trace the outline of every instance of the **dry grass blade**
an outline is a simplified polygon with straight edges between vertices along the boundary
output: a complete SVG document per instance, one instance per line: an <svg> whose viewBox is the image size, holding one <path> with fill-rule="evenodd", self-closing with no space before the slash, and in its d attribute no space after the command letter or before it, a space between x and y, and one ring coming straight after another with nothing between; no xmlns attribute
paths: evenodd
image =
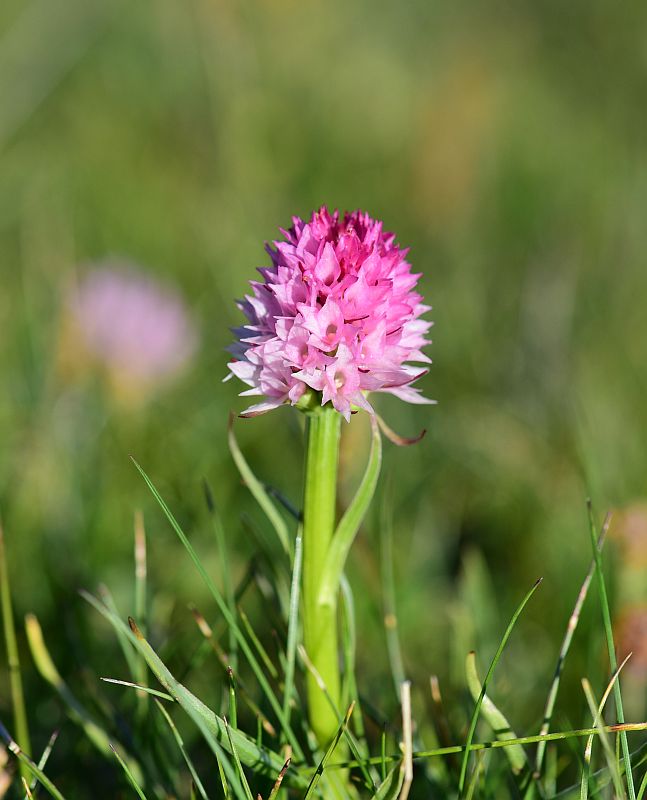
<svg viewBox="0 0 647 800"><path fill-rule="evenodd" d="M549 732L562 673L575 631L578 625L581 613L595 570L595 560L593 557L588 571L579 592L564 635L547 700L542 725L539 733L543 735ZM542 769L546 746L545 742L540 742L537 748L535 762L535 773L540 774ZM601 553L610 524L611 515L607 515L597 542L597 550ZM533 791L531 786L528 791Z"/></svg>
<svg viewBox="0 0 647 800"><path fill-rule="evenodd" d="M33 800L33 795L29 785L27 781L24 776L21 776L21 780L25 791L26 797L27 800Z"/></svg>
<svg viewBox="0 0 647 800"><path fill-rule="evenodd" d="M288 758L285 763L278 776L267 800L275 800L277 797L279 792L285 775L289 767L291 762L291 758Z"/></svg>
<svg viewBox="0 0 647 800"><path fill-rule="evenodd" d="M611 777L613 781L617 798L626 797L613 751L608 741L606 733L602 728L602 713L614 685L618 679L621 671L631 656L630 653L623 661L609 682L597 708L590 685L587 679L582 680L583 689L592 715L594 726L599 730L599 737L603 747ZM583 769L580 796L582 800L588 796L588 789L591 758L594 736L590 735L585 746L584 760L585 764Z"/></svg>
<svg viewBox="0 0 647 800"><path fill-rule="evenodd" d="M596 529L591 500L588 500L589 531L595 564L595 572L597 579L599 597L606 637L609 662L612 673L616 673L618 669L612 626L611 616L601 558L601 554L597 545ZM625 732L621 732L619 737L623 755L629 800L637 800L634 785L627 737ZM614 680L613 687L617 718L621 725L625 722L622 694L619 680Z"/></svg>
<svg viewBox="0 0 647 800"><path fill-rule="evenodd" d="M402 715L403 737L403 760L401 769L403 770L404 778L399 800L407 800L413 779L413 755L412 732L411 691L411 685L410 681L404 681L401 686L401 699Z"/></svg>

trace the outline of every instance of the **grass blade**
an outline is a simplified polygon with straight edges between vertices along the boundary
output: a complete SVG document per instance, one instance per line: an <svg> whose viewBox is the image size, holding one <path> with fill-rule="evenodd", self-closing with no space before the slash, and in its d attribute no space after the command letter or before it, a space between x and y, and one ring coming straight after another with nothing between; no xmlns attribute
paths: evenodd
<svg viewBox="0 0 647 800"><path fill-rule="evenodd" d="M313 677L319 689L325 697L341 726L343 721L339 709L335 704L325 683L322 677L313 664L303 646L299 645L298 650L301 659L307 670ZM342 729L350 750L357 765L362 772L364 778L365 786L374 792L375 784L365 763L368 757L364 753L360 752L360 745L353 735L348 726ZM354 709L356 704L353 700L351 704Z"/></svg>
<svg viewBox="0 0 647 800"><path fill-rule="evenodd" d="M254 646L267 670L274 679L278 681L279 675L279 671L270 658L265 648L255 632L246 614L241 607L238 607L239 616L246 633Z"/></svg>
<svg viewBox="0 0 647 800"><path fill-rule="evenodd" d="M22 680L21 670L14 621L11 596L9 572L4 541L4 534L2 524L0 520L0 600L9 674L10 690L14 719L15 730L18 743L23 751L31 754L31 747ZM30 774L25 765L21 763L20 770L23 777L28 778Z"/></svg>
<svg viewBox="0 0 647 800"><path fill-rule="evenodd" d="M192 777L193 783L203 800L208 800L208 797L201 781L196 771L192 761L184 745L184 742L177 728L168 712L160 702L156 698L155 703L170 729L179 749Z"/></svg>
<svg viewBox="0 0 647 800"><path fill-rule="evenodd" d="M391 487L390 481L387 490L384 494L380 532L380 561L384 627L389 661L395 692L399 696L399 688L406 679L398 631L398 624L395 591L394 562L393 551L393 522L391 510Z"/></svg>
<svg viewBox="0 0 647 800"><path fill-rule="evenodd" d="M545 734L549 731L563 669L580 616L595 570L595 559L593 559L579 592L564 635L547 700L540 734ZM541 773L546 746L545 742L540 742L537 748L535 760L535 773ZM597 543L597 548L601 552L608 529L610 520L608 515Z"/></svg>
<svg viewBox="0 0 647 800"><path fill-rule="evenodd" d="M254 800L250 787L248 782L235 744L232 737L232 730L226 719L224 721L226 731L238 773L239 778L241 782L245 794L246 800Z"/></svg>
<svg viewBox="0 0 647 800"><path fill-rule="evenodd" d="M136 689L138 692L142 692L168 701L174 702L174 698L170 695L164 692L131 682L123 680L104 677L100 679L107 683L123 686Z"/></svg>
<svg viewBox="0 0 647 800"><path fill-rule="evenodd" d="M247 641L230 611L222 595L204 568L195 550L163 499L148 476L137 462L132 459L137 469L143 477L151 492L157 501L172 527L189 554L200 575L214 598L227 623L235 632L239 645L282 726L286 736L295 754L299 760L303 760L303 752L289 722L283 714L283 710L270 686Z"/></svg>
<svg viewBox="0 0 647 800"><path fill-rule="evenodd" d="M10 735L4 726L0 722L0 737L6 744L9 750L29 772L49 793L55 800L66 800L62 794L40 768L35 764Z"/></svg>
<svg viewBox="0 0 647 800"><path fill-rule="evenodd" d="M302 538L300 533L296 536L292 580L291 584L286 653L286 662L284 688L283 710L286 720L290 720L292 696L294 688L294 676L299 616L299 594L301 579L302 555Z"/></svg>
<svg viewBox="0 0 647 800"><path fill-rule="evenodd" d="M317 600L319 605L334 607L335 601L348 553L371 502L378 482L382 458L381 434L375 416L370 414L371 434L371 446L367 466L361 482L353 499L338 524L329 547L322 570L319 594Z"/></svg>
<svg viewBox="0 0 647 800"><path fill-rule="evenodd" d="M584 737L591 735L599 735L600 731L607 733L632 732L638 732L647 731L647 722L628 723L581 729L577 729L561 732L554 732L543 735L533 735L512 740L497 740L482 742L472 742L469 746L463 745L456 745L421 751L414 751L412 755L414 760L441 757L461 753L503 748L518 745L536 744L541 741L552 742ZM402 754L392 754L384 756L375 756L363 762L366 765L379 765L383 763L399 762L402 758ZM360 767L359 763L353 759L329 765L329 769L346 769ZM309 774L308 768L300 768L300 774Z"/></svg>
<svg viewBox="0 0 647 800"><path fill-rule="evenodd" d="M400 793L404 779L404 770L399 764L393 767L378 788L371 800L394 800Z"/></svg>
<svg viewBox="0 0 647 800"><path fill-rule="evenodd" d="M313 794L329 761L346 729L353 711L354 706L351 704L346 714L333 739L312 776L310 783L304 796L303 800L308 800Z"/></svg>
<svg viewBox="0 0 647 800"><path fill-rule="evenodd" d="M646 771L641 782L640 786L638 791L637 800L643 800L647 791L647 771Z"/></svg>
<svg viewBox="0 0 647 800"><path fill-rule="evenodd" d="M617 672L618 667L613 636L611 617L602 564L601 555L597 542L596 529L592 506L589 499L588 504L589 530L595 565L599 596L603 619L610 665L612 674ZM620 742L623 755L629 800L637 800L633 780L627 736L625 732L620 732ZM625 721L620 681L616 679L613 683L614 697L618 722L622 725Z"/></svg>
<svg viewBox="0 0 647 800"><path fill-rule="evenodd" d="M598 729L602 728L603 711L614 684L618 680L620 672L631 656L627 656L613 676L606 688L601 700L597 707L588 681L583 679L582 684L593 720L593 725ZM613 780L617 797L626 797L613 752L604 731L600 731L599 735L605 754L610 774ZM592 734L588 739L585 750L581 787L581 799L585 800L588 795L591 755L594 738Z"/></svg>
<svg viewBox="0 0 647 800"><path fill-rule="evenodd" d="M121 627L135 646L144 656L150 669L163 686L182 707L200 729L210 745L214 742L219 752L229 744L224 721L179 682L174 677L139 631L134 621L130 620L130 629L93 596L83 591L82 596L103 616L115 627ZM266 748L259 748L254 741L239 731L231 731L242 761L247 765L254 768L262 775L275 775L281 769L284 759ZM300 780L294 772L290 772L289 779L297 785L306 786L305 780Z"/></svg>
<svg viewBox="0 0 647 800"><path fill-rule="evenodd" d="M227 541L221 518L216 507L210 486L205 480L203 484L206 502L212 524L221 565L220 573L225 597L231 613L234 618L236 617L236 597L231 574ZM228 648L229 662L234 671L238 670L237 655L237 642L233 630L229 627L228 634L229 641Z"/></svg>
<svg viewBox="0 0 647 800"><path fill-rule="evenodd" d="M291 551L288 530L284 519L270 498L262 483L256 477L249 466L240 449L233 431L234 416L230 414L228 429L228 442L230 451L237 468L244 482L272 525L285 552L289 555Z"/></svg>
<svg viewBox="0 0 647 800"><path fill-rule="evenodd" d="M466 743L466 747L463 756L459 781L459 797L463 793L465 785L465 781L471 745L484 696L486 692L487 686L515 625L518 618L543 579L539 578L524 598L514 613L501 641L485 677L471 720Z"/></svg>
<svg viewBox="0 0 647 800"><path fill-rule="evenodd" d="M44 770L59 734L58 730L55 730L52 734L40 758L37 767L42 771ZM36 778L32 778L29 788L33 792L38 782Z"/></svg>
<svg viewBox="0 0 647 800"><path fill-rule="evenodd" d="M492 728L495 735L499 740L516 739L517 737L507 719L485 692L483 696L481 710L484 717ZM476 664L476 655L473 651L468 654L466 661L466 672L468 687L474 701L478 700L482 690L482 686L478 674ZM527 765L526 754L521 746L510 746L504 751L515 774L521 773Z"/></svg>
<svg viewBox="0 0 647 800"><path fill-rule="evenodd" d="M133 787L141 800L147 800L146 796L136 779L133 776L126 763L114 747L110 743L110 748L121 766L129 782Z"/></svg>
<svg viewBox="0 0 647 800"><path fill-rule="evenodd" d="M116 631L117 638L125 660L128 666L133 682L137 682L137 676L139 668L138 663L139 656L126 636L120 631ZM119 612L114 599L110 591L107 586L100 584L98 588L98 593L100 598L106 606L117 616L119 616Z"/></svg>
<svg viewBox="0 0 647 800"><path fill-rule="evenodd" d="M58 672L44 641L41 627L35 615L28 614L25 621L28 643L37 669L40 674L55 690L66 705L70 718L80 726L88 738L99 752L105 757L112 759L112 750L114 749L106 732L93 718L72 692ZM128 765L130 771L138 780L142 780L142 772L140 766L134 758L123 751L119 754Z"/></svg>

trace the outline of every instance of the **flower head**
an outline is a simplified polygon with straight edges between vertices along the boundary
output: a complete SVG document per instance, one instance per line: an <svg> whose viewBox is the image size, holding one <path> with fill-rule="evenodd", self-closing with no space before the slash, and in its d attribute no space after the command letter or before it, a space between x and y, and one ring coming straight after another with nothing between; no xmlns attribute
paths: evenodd
<svg viewBox="0 0 647 800"><path fill-rule="evenodd" d="M427 371L413 364L431 361L422 352L431 323L420 318L429 309L415 289L418 278L406 260L407 251L396 246L394 235L382 231L382 224L359 210L342 216L323 207L307 222L294 216L292 228L282 231L284 238L267 247L273 266L259 269L263 281L251 281L252 293L238 303L248 322L236 330L237 341L230 349L234 357L228 369L251 388L240 394L264 396L264 400L243 412L249 416L265 412L284 403L297 404L307 392L316 392L322 405L330 402L348 420L353 406L373 411L365 396L369 392L388 392L412 403L430 403L411 384Z"/></svg>

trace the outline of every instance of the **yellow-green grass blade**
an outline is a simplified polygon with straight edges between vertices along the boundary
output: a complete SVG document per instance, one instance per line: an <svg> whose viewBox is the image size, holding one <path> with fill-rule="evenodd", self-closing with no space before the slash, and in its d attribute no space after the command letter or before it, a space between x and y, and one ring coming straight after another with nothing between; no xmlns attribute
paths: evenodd
<svg viewBox="0 0 647 800"><path fill-rule="evenodd" d="M505 715L501 712L488 695L484 693L482 700L481 712L491 727L498 740L513 740L517 737ZM476 665L476 655L473 651L468 654L466 661L466 674L469 691L474 701L478 700L482 690L482 685L479 678ZM521 773L527 765L526 753L521 746L510 746L504 750L513 770L517 774Z"/></svg>
<svg viewBox="0 0 647 800"><path fill-rule="evenodd" d="M22 679L18 647L12 605L9 570L7 560L2 523L0 520L0 600L9 674L10 690L17 741L22 750L27 753L31 753L31 746ZM21 763L20 770L23 777L28 778L30 774L25 765Z"/></svg>
<svg viewBox="0 0 647 800"><path fill-rule="evenodd" d="M400 793L404 779L404 771L399 763L395 765L387 775L376 791L371 800L396 800Z"/></svg>

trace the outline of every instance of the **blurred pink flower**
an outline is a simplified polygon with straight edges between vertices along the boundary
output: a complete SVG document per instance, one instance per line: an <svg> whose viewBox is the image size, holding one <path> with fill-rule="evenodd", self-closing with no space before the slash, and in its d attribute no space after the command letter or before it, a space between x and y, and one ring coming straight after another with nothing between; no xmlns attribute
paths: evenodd
<svg viewBox="0 0 647 800"><path fill-rule="evenodd" d="M388 392L412 403L430 403L411 384L428 371L408 362L428 363L430 359L420 351L428 342L425 336L432 324L419 318L430 309L414 289L420 275L412 273L404 251L395 244L395 236L382 231L382 223L357 210L341 216L322 207L307 223L295 216L290 230L282 230L285 239L267 247L273 266L259 269L263 282L251 281L253 292L238 304L249 322L235 331L238 340L230 349L235 359L229 363L229 370L251 388L240 394L264 396L265 400L247 409L243 416L263 413L287 402L295 406L309 389L319 393L321 405L330 402L348 421L352 405L373 411L364 394L373 391Z"/></svg>
<svg viewBox="0 0 647 800"><path fill-rule="evenodd" d="M195 330L184 303L178 294L147 276L129 263L107 261L98 265L84 276L79 285L70 292L67 301L69 323L81 347L89 357L107 370L116 382L142 388L149 388L173 377L187 364L196 349L197 339Z"/></svg>

